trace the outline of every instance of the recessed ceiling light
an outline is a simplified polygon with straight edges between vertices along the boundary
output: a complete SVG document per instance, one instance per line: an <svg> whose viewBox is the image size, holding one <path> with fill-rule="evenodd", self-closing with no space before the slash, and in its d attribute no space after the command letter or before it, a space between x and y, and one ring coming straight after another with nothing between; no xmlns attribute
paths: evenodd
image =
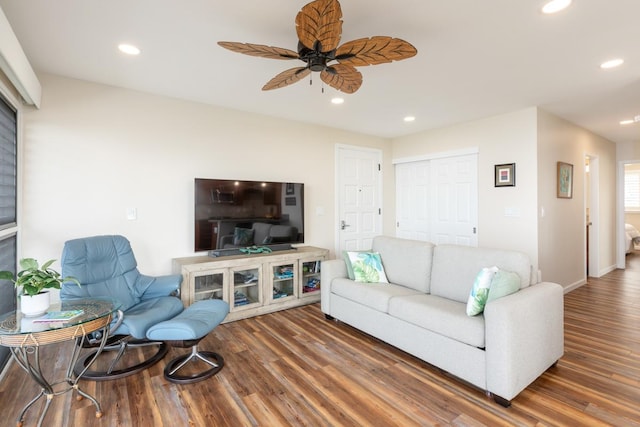
<svg viewBox="0 0 640 427"><path fill-rule="evenodd" d="M334 97L336 98L332 98L331 101L332 104L339 105L344 103L344 99L339 97Z"/></svg>
<svg viewBox="0 0 640 427"><path fill-rule="evenodd" d="M118 49L122 52L129 55L139 55L140 53L140 49L133 45L129 44L120 44L119 46L118 44Z"/></svg>
<svg viewBox="0 0 640 427"><path fill-rule="evenodd" d="M603 69L609 69L617 67L623 64L625 60L618 58L610 60L604 62L599 66Z"/></svg>
<svg viewBox="0 0 640 427"><path fill-rule="evenodd" d="M407 116L402 119L406 122L412 122L416 120L415 116Z"/></svg>
<svg viewBox="0 0 640 427"><path fill-rule="evenodd" d="M622 125L626 125L633 124L634 122L634 120L630 119L626 119L628 120L623 120L619 122L621 126Z"/></svg>
<svg viewBox="0 0 640 427"><path fill-rule="evenodd" d="M542 12L546 14L551 14L556 13L566 8L571 4L572 0L553 0L543 5Z"/></svg>

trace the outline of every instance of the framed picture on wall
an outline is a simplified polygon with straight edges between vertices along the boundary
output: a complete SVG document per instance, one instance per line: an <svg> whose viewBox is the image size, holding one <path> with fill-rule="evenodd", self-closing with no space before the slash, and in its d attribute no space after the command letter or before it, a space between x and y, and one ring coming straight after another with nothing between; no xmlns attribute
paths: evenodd
<svg viewBox="0 0 640 427"><path fill-rule="evenodd" d="M557 162L557 198L572 198L573 182L573 165L568 163L561 162Z"/></svg>
<svg viewBox="0 0 640 427"><path fill-rule="evenodd" d="M495 172L494 186L496 187L515 186L515 163L511 163L509 164L505 164L495 165L494 174Z"/></svg>

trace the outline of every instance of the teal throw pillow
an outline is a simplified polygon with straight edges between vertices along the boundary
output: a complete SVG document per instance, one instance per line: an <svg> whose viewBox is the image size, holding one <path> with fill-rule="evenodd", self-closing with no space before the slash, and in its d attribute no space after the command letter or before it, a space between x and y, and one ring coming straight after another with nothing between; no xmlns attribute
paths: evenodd
<svg viewBox="0 0 640 427"><path fill-rule="evenodd" d="M496 266L488 268L486 267L481 270L476 277L467 302L466 312L468 316L474 316L482 313L487 302L492 279L495 274L498 270Z"/></svg>
<svg viewBox="0 0 640 427"><path fill-rule="evenodd" d="M384 270L381 259L380 254L376 252L347 252L353 272L355 282L374 283L389 283Z"/></svg>
<svg viewBox="0 0 640 427"><path fill-rule="evenodd" d="M235 227L234 231L234 235L233 244L236 246L249 246L253 244L254 229L248 229Z"/></svg>
<svg viewBox="0 0 640 427"><path fill-rule="evenodd" d="M520 289L521 282L520 277L517 273L508 271L498 270L495 274L491 282L489 293L487 301L488 302L516 292Z"/></svg>

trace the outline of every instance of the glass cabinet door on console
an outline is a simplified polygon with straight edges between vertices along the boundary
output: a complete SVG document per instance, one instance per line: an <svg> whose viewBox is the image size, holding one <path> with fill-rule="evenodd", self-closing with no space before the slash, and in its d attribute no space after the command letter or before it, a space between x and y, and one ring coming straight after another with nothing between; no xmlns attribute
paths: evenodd
<svg viewBox="0 0 640 427"><path fill-rule="evenodd" d="M317 258L312 260L300 260L302 279L300 282L301 288L301 296L304 297L319 294L321 282L320 281L321 263L322 259Z"/></svg>
<svg viewBox="0 0 640 427"><path fill-rule="evenodd" d="M224 294L224 287L227 270L210 270L192 274L193 286L193 294L190 303L201 300L210 299L221 299L227 301L229 300Z"/></svg>
<svg viewBox="0 0 640 427"><path fill-rule="evenodd" d="M286 300L296 298L298 294L296 284L298 279L297 264L298 263L292 262L287 263L279 262L269 264L268 276L271 291L270 296L270 300L275 303Z"/></svg>
<svg viewBox="0 0 640 427"><path fill-rule="evenodd" d="M259 306L263 304L262 283L262 264L248 267L238 267L230 269L230 280L232 285L230 288L231 294L229 300L232 311L242 310Z"/></svg>

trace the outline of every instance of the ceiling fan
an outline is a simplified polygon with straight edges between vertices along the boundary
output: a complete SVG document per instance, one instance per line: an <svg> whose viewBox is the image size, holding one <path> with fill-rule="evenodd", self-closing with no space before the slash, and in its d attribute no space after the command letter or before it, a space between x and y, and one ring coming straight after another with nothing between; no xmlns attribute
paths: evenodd
<svg viewBox="0 0 640 427"><path fill-rule="evenodd" d="M298 39L298 51L277 47L247 43L220 41L219 45L232 51L249 55L273 59L288 60L297 59L307 63L303 66L289 69L277 75L263 86L262 90L270 90L285 87L307 77L312 71L319 72L322 81L333 88L346 93L355 93L362 85L362 74L354 67L373 65L406 59L416 55L417 51L414 46L403 40L386 36L376 36L354 40L339 46L342 30L342 12L338 0L315 0L302 7L295 20Z"/></svg>

